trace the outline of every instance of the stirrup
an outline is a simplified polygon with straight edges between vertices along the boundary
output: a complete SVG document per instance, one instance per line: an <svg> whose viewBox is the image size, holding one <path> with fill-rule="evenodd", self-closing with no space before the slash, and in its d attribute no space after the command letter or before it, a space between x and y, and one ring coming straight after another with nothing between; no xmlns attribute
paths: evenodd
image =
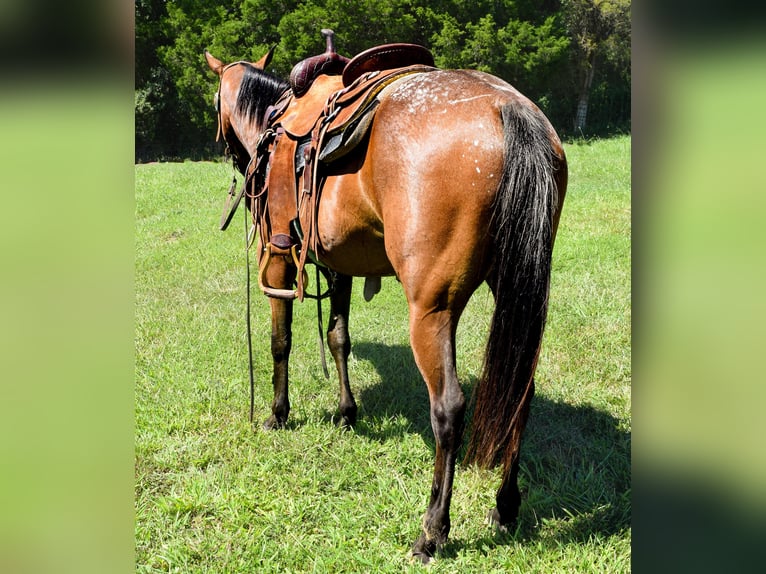
<svg viewBox="0 0 766 574"><path fill-rule="evenodd" d="M265 273L270 265L272 244L267 243L261 256L261 261L259 267L259 274L258 283L259 287L267 296L280 299L294 299L298 298L298 289L281 289L270 287L264 284ZM294 265L300 270L302 277L303 285L307 286L309 282L308 274L305 269L300 269L299 262L299 257L297 251L299 245L294 245L290 248L290 252Z"/></svg>

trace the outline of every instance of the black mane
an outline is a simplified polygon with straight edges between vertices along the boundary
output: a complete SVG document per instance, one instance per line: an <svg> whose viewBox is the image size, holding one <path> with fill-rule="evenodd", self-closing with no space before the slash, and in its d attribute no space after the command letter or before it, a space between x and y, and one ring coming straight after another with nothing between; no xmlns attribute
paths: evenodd
<svg viewBox="0 0 766 574"><path fill-rule="evenodd" d="M289 86L288 82L261 70L247 63L243 63L245 70L237 98L236 107L237 112L243 115L251 121L262 123L267 108L275 103Z"/></svg>

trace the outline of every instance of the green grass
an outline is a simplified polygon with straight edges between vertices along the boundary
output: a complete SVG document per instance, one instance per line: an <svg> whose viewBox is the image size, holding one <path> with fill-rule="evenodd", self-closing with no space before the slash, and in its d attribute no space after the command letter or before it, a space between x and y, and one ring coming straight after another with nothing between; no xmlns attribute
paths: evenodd
<svg viewBox="0 0 766 574"><path fill-rule="evenodd" d="M313 302L296 306L291 372L291 411L288 431L268 433L250 428L244 311L245 291L242 214L225 234L217 230L221 202L231 177L231 167L216 163L136 165L136 397L135 506L136 569L140 572L392 572L423 570L407 558L429 498L434 449L426 391L409 350L406 302L395 279L384 279L382 292L370 303L363 302L360 280L355 284L351 315L352 354L349 373L360 410L355 430L342 431L333 424L338 392L334 372L329 382L322 375L316 339L316 308ZM629 572L630 561L630 137L569 145L570 185L556 247L548 328L537 376L538 387L522 453L520 481L524 495L519 526L512 535L495 535L483 522L499 482L499 472L460 467L455 481L450 542L430 572ZM485 287L472 298L458 331L458 371L467 391L479 372L492 304ZM268 301L255 292L253 308L257 423L268 417L271 398Z"/></svg>

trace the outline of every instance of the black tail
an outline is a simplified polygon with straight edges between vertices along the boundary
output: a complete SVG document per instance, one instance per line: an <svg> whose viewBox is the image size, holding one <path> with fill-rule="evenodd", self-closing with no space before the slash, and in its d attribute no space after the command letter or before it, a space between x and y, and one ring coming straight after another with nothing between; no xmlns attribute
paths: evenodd
<svg viewBox="0 0 766 574"><path fill-rule="evenodd" d="M501 457L509 457L518 447L525 422L521 407L531 398L533 379L546 319L553 238L553 220L558 191L554 176L558 158L551 145L547 123L542 113L527 106L512 103L502 108L505 137L504 171L495 205L493 225L495 252L494 270L492 277L496 306L491 325L482 374L474 392L475 403L471 434L465 461L491 467Z"/></svg>

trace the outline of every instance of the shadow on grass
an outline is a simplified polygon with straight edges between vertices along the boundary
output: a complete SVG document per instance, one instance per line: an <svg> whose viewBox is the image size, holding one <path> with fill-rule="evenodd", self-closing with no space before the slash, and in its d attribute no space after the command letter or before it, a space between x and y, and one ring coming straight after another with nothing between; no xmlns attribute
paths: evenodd
<svg viewBox="0 0 766 574"><path fill-rule="evenodd" d="M517 540L540 539L546 521L563 519L564 523L556 526L554 535L545 538L552 544L587 541L595 535L607 537L631 527L631 434L619 428L618 419L589 405L574 406L553 401L538 393L534 398L522 448L520 482L523 498L518 527L513 535L490 535L474 541L453 540L444 551L449 555L465 548L479 550L488 543L495 545ZM435 445L430 423L428 393L409 347L399 345L389 346L368 342L354 344L356 357L372 362L380 376L380 383L361 390L358 394L360 409L356 433L381 442L409 432L419 433L433 453ZM469 398L476 378L463 384L463 390Z"/></svg>
<svg viewBox="0 0 766 574"><path fill-rule="evenodd" d="M359 405L359 423L356 432L375 440L381 441L410 432L419 433L431 449L435 449L430 420L430 407L427 389L409 346L397 345L390 346L372 342L361 342L353 345L353 351L357 358L371 362L380 376L380 383L361 389L357 396Z"/></svg>

